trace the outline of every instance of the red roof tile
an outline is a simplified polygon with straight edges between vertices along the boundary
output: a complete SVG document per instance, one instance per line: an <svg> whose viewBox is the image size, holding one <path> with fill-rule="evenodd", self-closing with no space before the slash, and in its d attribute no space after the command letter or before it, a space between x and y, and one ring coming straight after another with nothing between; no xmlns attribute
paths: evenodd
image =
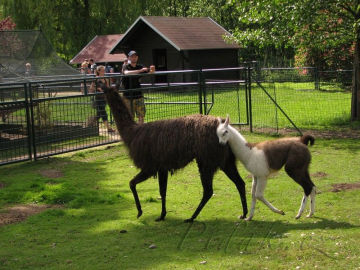
<svg viewBox="0 0 360 270"><path fill-rule="evenodd" d="M224 37L225 35L232 36L224 28L208 17L196 17L192 18L188 17L172 17L150 16L141 16L136 21L128 30L124 35L125 36L132 33L133 28L141 21L150 27L179 51L184 50L215 49L237 49L240 47L236 44L232 44L225 42ZM113 49L122 41L120 40L113 48Z"/></svg>
<svg viewBox="0 0 360 270"><path fill-rule="evenodd" d="M126 59L126 55L122 53L118 54L110 54L110 50L123 36L123 34L114 34L112 35L104 35L96 36L76 55L70 62L70 64L80 64L86 59L93 58L95 62L121 62Z"/></svg>

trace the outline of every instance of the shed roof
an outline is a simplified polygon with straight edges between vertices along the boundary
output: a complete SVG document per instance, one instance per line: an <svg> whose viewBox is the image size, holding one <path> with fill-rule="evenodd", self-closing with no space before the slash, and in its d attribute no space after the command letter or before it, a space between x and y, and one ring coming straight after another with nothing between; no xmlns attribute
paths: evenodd
<svg viewBox="0 0 360 270"><path fill-rule="evenodd" d="M111 35L98 35L93 38L70 62L72 64L78 64L82 63L86 59L93 58L95 62L122 62L126 59L126 55L122 53L114 54L110 54L109 51L123 36L123 34L113 34Z"/></svg>
<svg viewBox="0 0 360 270"><path fill-rule="evenodd" d="M137 28L142 24L146 24L176 49L179 51L190 50L217 49L239 49L239 45L225 42L224 36L231 36L231 34L209 17L196 17L192 18L188 17L172 17L150 16L140 16L117 43L112 47L111 51L114 51L115 48L125 42L130 37L135 34Z"/></svg>

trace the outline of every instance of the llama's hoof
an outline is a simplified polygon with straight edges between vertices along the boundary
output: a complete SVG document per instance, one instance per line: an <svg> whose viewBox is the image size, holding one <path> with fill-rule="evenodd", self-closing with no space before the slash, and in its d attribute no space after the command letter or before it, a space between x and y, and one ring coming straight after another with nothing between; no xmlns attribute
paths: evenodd
<svg viewBox="0 0 360 270"><path fill-rule="evenodd" d="M298 219L302 216L298 215L294 218L297 219Z"/></svg>
<svg viewBox="0 0 360 270"><path fill-rule="evenodd" d="M237 217L240 219L246 219L246 215L241 215Z"/></svg>
<svg viewBox="0 0 360 270"><path fill-rule="evenodd" d="M313 216L313 213L312 213L310 214L309 214L305 217L310 218Z"/></svg>
<svg viewBox="0 0 360 270"><path fill-rule="evenodd" d="M279 214L284 215L285 215L285 212L281 210L280 209Z"/></svg>
<svg viewBox="0 0 360 270"><path fill-rule="evenodd" d="M142 211L139 211L137 217L138 218L142 216Z"/></svg>
<svg viewBox="0 0 360 270"><path fill-rule="evenodd" d="M193 223L194 220L191 218L184 220L185 223Z"/></svg>
<svg viewBox="0 0 360 270"><path fill-rule="evenodd" d="M161 216L155 220L157 222L162 221L166 220L164 219L166 218Z"/></svg>
<svg viewBox="0 0 360 270"><path fill-rule="evenodd" d="M245 218L245 221L251 221L252 219L252 217L247 217L249 218Z"/></svg>

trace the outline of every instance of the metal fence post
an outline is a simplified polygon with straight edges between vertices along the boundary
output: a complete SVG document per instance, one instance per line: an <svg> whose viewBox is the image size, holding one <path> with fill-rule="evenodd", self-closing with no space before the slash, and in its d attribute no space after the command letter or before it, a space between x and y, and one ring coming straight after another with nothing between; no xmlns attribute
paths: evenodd
<svg viewBox="0 0 360 270"><path fill-rule="evenodd" d="M29 105L30 109L30 113L31 129L31 142L33 150L33 156L34 160L37 160L36 140L35 135L36 137L35 130L34 111L33 92L31 83L29 83L29 88L28 86L30 101Z"/></svg>
<svg viewBox="0 0 360 270"><path fill-rule="evenodd" d="M87 81L88 80L84 79L84 95L87 95L88 93L87 85Z"/></svg>
<svg viewBox="0 0 360 270"><path fill-rule="evenodd" d="M26 118L27 128L28 138L27 136L28 148L29 159L32 160L32 140L33 136L32 129L32 124L30 115L29 102L29 96L28 98L29 90L28 83L24 83L24 87L25 103Z"/></svg>
<svg viewBox="0 0 360 270"><path fill-rule="evenodd" d="M314 69L314 74L315 86L315 90L320 90L320 79L318 69L316 66Z"/></svg>
<svg viewBox="0 0 360 270"><path fill-rule="evenodd" d="M251 67L248 67L247 70L247 76L248 92L249 105L248 109L249 119L249 124L250 132L253 132L252 112L252 105L251 84L252 84L251 79Z"/></svg>
<svg viewBox="0 0 360 270"><path fill-rule="evenodd" d="M199 88L198 92L199 98L199 113L202 114L203 114L202 100L203 86L203 76L201 68L198 72L198 82Z"/></svg>

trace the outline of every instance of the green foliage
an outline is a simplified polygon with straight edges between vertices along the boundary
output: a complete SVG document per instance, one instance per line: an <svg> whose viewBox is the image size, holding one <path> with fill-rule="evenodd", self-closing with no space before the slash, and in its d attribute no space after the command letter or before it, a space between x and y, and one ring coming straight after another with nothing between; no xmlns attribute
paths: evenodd
<svg viewBox="0 0 360 270"><path fill-rule="evenodd" d="M298 6L297 21L295 39L298 49L296 57L296 65L315 66L319 68L327 70L336 69L351 69L354 55L354 45L356 41L356 33L358 30L354 25L354 15L349 11L355 9L355 5L348 1L339 1L335 0L327 1L317 1L304 1ZM349 10L345 9L345 6L348 6Z"/></svg>
<svg viewBox="0 0 360 270"><path fill-rule="evenodd" d="M210 16L221 24L226 28L234 28L236 21L235 16L228 16L232 13L233 9L227 7L224 0L220 1L210 0L183 1L177 0L106 0L102 1L88 0L56 0L52 1L44 0L29 0L25 1L17 0L3 0L0 6L4 10L4 14L9 15L13 18L17 25L17 29L42 29L53 45L58 54L68 60L78 53L95 35L120 33L124 33L137 18L142 15L161 16Z"/></svg>

